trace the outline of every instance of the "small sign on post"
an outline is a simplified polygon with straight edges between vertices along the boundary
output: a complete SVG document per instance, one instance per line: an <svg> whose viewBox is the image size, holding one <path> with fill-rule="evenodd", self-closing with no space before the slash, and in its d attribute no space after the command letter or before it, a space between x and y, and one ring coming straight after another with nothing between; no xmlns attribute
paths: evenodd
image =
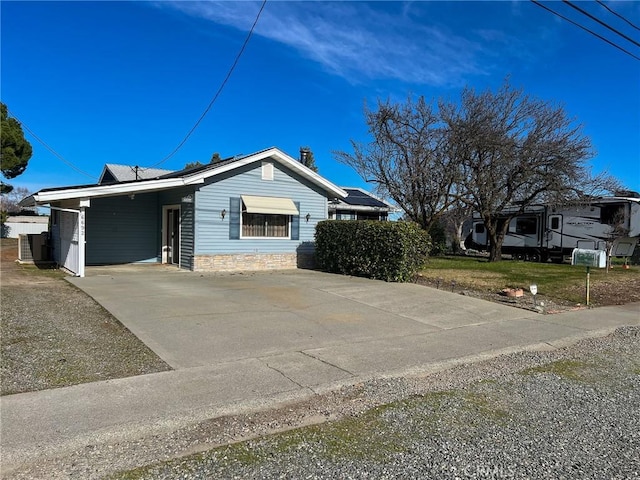
<svg viewBox="0 0 640 480"><path fill-rule="evenodd" d="M590 267L601 268L606 268L606 252L602 250L597 250L581 249L575 248L572 253L572 265L586 266L586 305L590 306Z"/></svg>
<svg viewBox="0 0 640 480"><path fill-rule="evenodd" d="M537 288L537 284L531 284L529 288L531 295L532 293L533 299L534 307L537 307L536 302Z"/></svg>

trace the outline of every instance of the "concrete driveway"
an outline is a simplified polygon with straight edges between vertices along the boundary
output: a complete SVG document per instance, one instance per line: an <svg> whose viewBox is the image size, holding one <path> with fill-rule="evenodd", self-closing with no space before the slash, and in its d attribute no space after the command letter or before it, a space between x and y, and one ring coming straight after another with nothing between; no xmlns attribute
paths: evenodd
<svg viewBox="0 0 640 480"><path fill-rule="evenodd" d="M537 314L448 292L411 284L398 284L302 270L237 274L196 273L162 268L135 267L126 269L90 268L88 277L69 280L98 301L171 366L178 369L211 365L251 358L267 358L275 368L301 368L307 363L323 365L325 380L338 379L371 363L371 352L388 352L379 361L385 363L384 371L430 361L435 352L440 357L448 351L453 358L457 353L456 345L473 343L473 350L483 351L501 347L499 337L506 338L508 345L531 342L532 338L518 338L519 333L535 327L530 318L537 319ZM556 338L571 335L572 329L558 326L552 332ZM435 335L439 338L435 350L431 341L429 349L422 347L426 339ZM357 355L361 348L366 355Z"/></svg>
<svg viewBox="0 0 640 480"><path fill-rule="evenodd" d="M176 370L1 397L0 441L3 474L26 465L104 443L133 441L146 436L167 434L184 427L224 415L242 413L299 400L346 385L386 376L420 374L449 366L525 349L553 349L586 337L604 335L618 325L639 325L639 304L547 315L539 314L411 284L394 284L309 271L239 274L201 274L156 266L88 269L89 277L69 279L103 305Z"/></svg>

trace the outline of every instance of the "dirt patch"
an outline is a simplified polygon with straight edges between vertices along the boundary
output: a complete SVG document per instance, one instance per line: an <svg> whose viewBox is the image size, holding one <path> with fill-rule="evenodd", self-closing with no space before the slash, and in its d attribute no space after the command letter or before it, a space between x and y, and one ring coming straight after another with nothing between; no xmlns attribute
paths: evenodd
<svg viewBox="0 0 640 480"><path fill-rule="evenodd" d="M39 390L168 370L171 368L119 322L91 298L64 280L65 274L57 269L17 264L17 241L3 238L0 247L0 270L2 313L0 324L2 364L0 368L0 395Z"/></svg>
<svg viewBox="0 0 640 480"><path fill-rule="evenodd" d="M416 279L416 283L432 288L436 288L454 292L464 295L520 308L539 311L543 313L556 313L583 308L586 308L585 301L578 303L554 297L550 295L537 295L534 302L534 296L525 289L521 297L513 297L506 295L500 288L493 291L487 290L485 284L480 280L476 286L465 284L463 288L454 283L438 281L437 279L424 277L419 275ZM626 278L617 278L615 282L601 281L590 286L590 306L621 305L640 301L640 277L634 276ZM566 288L578 297L585 297L586 288L584 284Z"/></svg>
<svg viewBox="0 0 640 480"><path fill-rule="evenodd" d="M637 276L626 279L613 281L602 281L590 287L590 294L591 302L595 305L601 306L610 305L621 305L636 302L640 302L640 280ZM577 293L585 294L585 287L574 286L572 290Z"/></svg>

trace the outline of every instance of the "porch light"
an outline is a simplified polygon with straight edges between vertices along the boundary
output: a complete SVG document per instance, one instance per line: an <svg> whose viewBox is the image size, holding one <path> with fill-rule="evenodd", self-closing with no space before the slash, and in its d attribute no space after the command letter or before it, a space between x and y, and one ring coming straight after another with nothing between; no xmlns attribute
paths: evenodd
<svg viewBox="0 0 640 480"><path fill-rule="evenodd" d="M305 217L307 223L308 221L309 223L309 221L311 217L310 213L307 213Z"/></svg>
<svg viewBox="0 0 640 480"><path fill-rule="evenodd" d="M223 221L226 215L226 209L223 209L220 213L221 218Z"/></svg>

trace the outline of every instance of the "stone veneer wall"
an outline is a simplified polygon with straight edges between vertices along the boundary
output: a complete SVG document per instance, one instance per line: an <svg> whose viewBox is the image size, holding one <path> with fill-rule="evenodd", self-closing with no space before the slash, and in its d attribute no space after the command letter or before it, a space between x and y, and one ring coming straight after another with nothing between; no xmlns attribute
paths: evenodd
<svg viewBox="0 0 640 480"><path fill-rule="evenodd" d="M208 255L198 255L194 256L194 271L241 271L287 269L294 269L298 267L305 268L313 268L313 254L306 254L286 253L284 254L230 254Z"/></svg>

